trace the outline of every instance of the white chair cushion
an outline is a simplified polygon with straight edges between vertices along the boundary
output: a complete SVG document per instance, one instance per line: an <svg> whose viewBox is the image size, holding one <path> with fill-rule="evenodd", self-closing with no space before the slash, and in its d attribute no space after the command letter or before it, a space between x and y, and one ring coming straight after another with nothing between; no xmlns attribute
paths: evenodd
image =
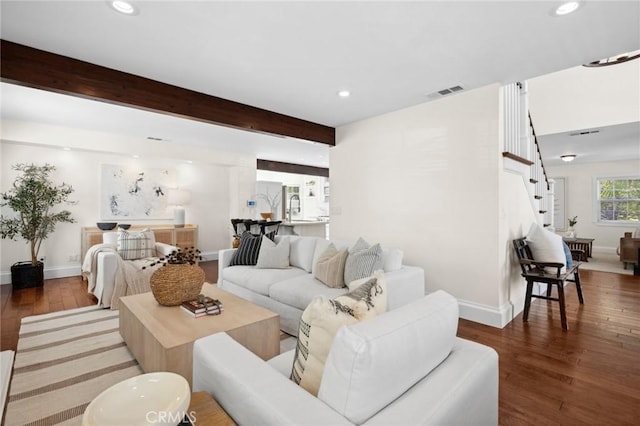
<svg viewBox="0 0 640 426"><path fill-rule="evenodd" d="M535 222L531 226L526 238L529 243L533 257L536 261L545 262L556 262L565 265L567 260L564 250L563 241L562 237L556 234L546 230L541 227ZM552 268L548 271L555 272L556 268ZM563 266L562 271L566 270Z"/></svg>
<svg viewBox="0 0 640 426"><path fill-rule="evenodd" d="M458 305L456 299L443 291L438 291L417 301L369 320L343 327L336 334L324 367L318 398L355 424L361 424L404 393L436 367L449 355L455 340L458 321Z"/></svg>

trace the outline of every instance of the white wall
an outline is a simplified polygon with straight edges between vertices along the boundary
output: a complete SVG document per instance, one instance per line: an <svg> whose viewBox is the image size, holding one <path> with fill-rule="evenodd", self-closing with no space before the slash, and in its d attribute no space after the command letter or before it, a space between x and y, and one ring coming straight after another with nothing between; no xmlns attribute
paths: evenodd
<svg viewBox="0 0 640 426"><path fill-rule="evenodd" d="M593 244L595 251L600 250L605 252L614 253L624 232L632 232L635 227L626 225L597 224L597 210L594 200L595 190L595 179L598 177L640 175L640 160L628 161L605 162L584 164L572 163L562 166L547 168L548 175L552 178L565 178L565 204L567 217L578 216L578 222L575 227L578 237L596 238Z"/></svg>
<svg viewBox="0 0 640 426"><path fill-rule="evenodd" d="M424 267L426 277L426 291L445 290L454 295L468 310L469 317L478 314L477 321L500 325L507 288L502 285L505 251L506 232L500 232L500 181L502 171L499 86L492 85L337 128L337 144L330 152L331 178L331 224L332 239L355 241L360 236L371 242L404 249L406 264Z"/></svg>
<svg viewBox="0 0 640 426"><path fill-rule="evenodd" d="M541 135L634 122L640 120L640 104L639 100L640 88L640 60L634 60L622 64L597 68L580 66L542 76L528 80L530 98L529 103L537 134Z"/></svg>
<svg viewBox="0 0 640 426"><path fill-rule="evenodd" d="M499 250L497 266L501 272L501 285L499 295L500 299L499 303L505 324L523 310L526 287L526 282L521 276L521 271L513 245L512 241L517 238L522 238L527 234L531 225L537 221L530 201L530 197L526 185L529 185L528 179L519 174L506 171L502 171L500 179L500 213L499 217L501 246Z"/></svg>
<svg viewBox="0 0 640 426"><path fill-rule="evenodd" d="M230 247L232 231L229 219L243 213L246 208L246 200L251 199L255 191L256 160L253 156L216 151L199 147L177 145L116 135L33 123L2 121L0 192L8 190L16 175L10 166L23 162L42 164L46 162L56 166L54 182L64 181L72 185L75 191L70 199L78 201L77 205L67 206L78 223L58 225L54 234L43 243L39 256L46 256L45 273L47 277L79 275L80 260L69 260L80 254L80 227L93 226L100 220L100 164L116 164L155 168L170 168L176 171L176 186L190 190L192 194L192 202L186 206L186 221L199 226L199 247L207 258L216 258L218 249ZM9 267L15 262L29 259L28 245L22 241L2 240L0 246L2 283L10 282ZM131 224L157 223L172 223L168 220L126 220ZM6 206L1 213L12 214ZM62 147L72 147L71 151L64 151ZM133 153L139 155L138 160L132 157Z"/></svg>

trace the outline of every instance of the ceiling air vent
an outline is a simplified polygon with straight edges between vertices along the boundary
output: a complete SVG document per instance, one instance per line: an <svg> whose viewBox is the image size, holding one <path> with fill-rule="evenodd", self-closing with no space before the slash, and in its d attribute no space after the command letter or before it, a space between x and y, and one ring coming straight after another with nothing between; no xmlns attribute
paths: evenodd
<svg viewBox="0 0 640 426"><path fill-rule="evenodd" d="M601 131L599 130L588 130L579 132L571 133L570 132L570 136L580 136L592 134L598 133Z"/></svg>
<svg viewBox="0 0 640 426"><path fill-rule="evenodd" d="M437 97L449 95L449 94L464 90L463 86L457 85L452 87L440 90L437 91L426 95L429 98L435 98Z"/></svg>

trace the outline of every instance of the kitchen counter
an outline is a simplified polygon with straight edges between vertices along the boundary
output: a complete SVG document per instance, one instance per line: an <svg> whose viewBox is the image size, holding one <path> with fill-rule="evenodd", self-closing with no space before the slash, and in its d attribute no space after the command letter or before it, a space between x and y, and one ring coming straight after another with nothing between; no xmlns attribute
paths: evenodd
<svg viewBox="0 0 640 426"><path fill-rule="evenodd" d="M329 221L303 220L294 220L292 221L283 221L280 225L279 235L289 235L310 236L314 236L323 238L327 238L327 226L329 225Z"/></svg>

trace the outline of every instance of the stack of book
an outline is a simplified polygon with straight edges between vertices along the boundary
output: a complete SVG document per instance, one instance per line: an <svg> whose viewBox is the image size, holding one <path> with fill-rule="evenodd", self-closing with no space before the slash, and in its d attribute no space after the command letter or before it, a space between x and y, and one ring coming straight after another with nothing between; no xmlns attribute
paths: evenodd
<svg viewBox="0 0 640 426"><path fill-rule="evenodd" d="M220 314L224 310L222 304L219 300L208 297L204 297L200 296L199 298L194 300L183 302L181 305L181 310L195 318L196 318L208 315L216 315Z"/></svg>

